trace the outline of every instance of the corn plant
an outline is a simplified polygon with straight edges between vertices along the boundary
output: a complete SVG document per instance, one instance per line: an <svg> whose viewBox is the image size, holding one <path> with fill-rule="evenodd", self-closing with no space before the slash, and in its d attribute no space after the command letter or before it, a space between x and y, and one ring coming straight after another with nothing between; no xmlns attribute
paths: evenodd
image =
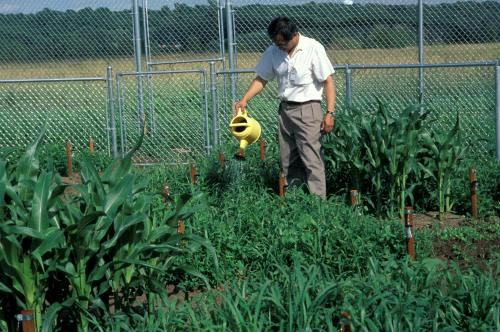
<svg viewBox="0 0 500 332"><path fill-rule="evenodd" d="M365 117L361 122L361 126L364 135L367 139L363 144L365 155L365 165L364 170L368 173L376 198L376 215L381 216L382 211L383 199L384 176L387 171L386 166L387 168L386 154L389 143L393 133L395 120L390 115L386 104L379 102L378 110L373 119ZM392 181L394 179L388 179Z"/></svg>
<svg viewBox="0 0 500 332"><path fill-rule="evenodd" d="M418 183L407 184L408 179L412 173L418 174L417 157L421 150L419 135L423 129L423 125L428 113L421 113L419 105L410 105L395 115L389 110L388 105L379 101L377 112L363 117L359 120L349 110L346 117L342 117L335 129L335 137L331 138L325 145L327 157L333 167L337 168L337 172L349 172L346 179L340 175L341 179L355 183L355 187L365 192L366 201L375 207L376 214L380 216L386 207L390 216L394 215L397 208L401 214L404 208L407 198L413 199L412 192ZM375 202L369 199L369 194L375 197ZM361 188L361 184L365 184L366 188ZM364 181L368 180L368 186Z"/></svg>
<svg viewBox="0 0 500 332"><path fill-rule="evenodd" d="M333 135L325 136L323 144L325 151L325 160L329 162L332 167L339 173L345 173L346 180L346 188L347 193L351 188L360 189L361 185L361 175L364 169L364 165L362 161L362 155L361 146L362 136L360 131L358 115L361 113L348 109L339 117L334 128ZM337 187L340 185L335 183Z"/></svg>
<svg viewBox="0 0 500 332"><path fill-rule="evenodd" d="M0 159L0 259L3 267L0 277L0 292L15 298L21 308L33 310L38 331L52 331L56 318L64 307L79 312L79 330L84 332L99 324L96 312L109 312L109 296L115 297L115 310L120 311L126 302L126 296L131 288L140 289L153 284L161 294L161 276L176 268L173 257L195 250L203 244L213 258L215 254L206 240L194 235L179 235L176 231L177 221L180 217L185 219L205 205L203 195L183 195L169 208L153 210L153 195L144 193L148 183L132 172L131 156L140 145L141 141L122 159L115 159L100 176L92 164L83 158L80 167L82 183L69 186L61 185L58 175L40 169L36 153L43 136L43 130L39 137L26 151L17 163ZM62 272L69 284L70 297L46 301L47 283L49 275ZM179 268L204 280L197 271L187 265ZM157 282L145 279L156 276Z"/></svg>
<svg viewBox="0 0 500 332"><path fill-rule="evenodd" d="M424 171L426 175L436 181L437 197L439 209L439 219L443 222L445 213L451 211L450 195L451 181L459 166L460 161L466 150L462 144L459 135L460 126L459 115L457 114L456 120L452 129L447 133L439 133L434 130L430 134L426 133L422 135L423 144L427 151L424 157L424 162L419 164L420 168Z"/></svg>
<svg viewBox="0 0 500 332"><path fill-rule="evenodd" d="M387 150L387 157L390 163L389 167L391 178L395 179L391 184L390 194L391 202L395 202L394 192L399 189L399 217L403 217L407 196L413 201L413 190L419 183L412 183L410 187L407 187L407 182L411 173L418 175L420 169L417 163L419 155L423 152L422 144L419 138L423 128L423 123L429 113L427 112L421 112L419 105L412 105L403 110L396 123L397 128L393 134L390 146Z"/></svg>
<svg viewBox="0 0 500 332"><path fill-rule="evenodd" d="M47 277L50 267L48 263L53 257L54 250L63 246L63 234L60 224L54 216L54 212L60 208L60 197L65 189L51 172L40 171L36 151L42 139L44 131L43 130L37 140L28 147L26 151L12 169L6 167L6 161L0 159L0 240L0 262L3 267L0 273L0 286L1 290L14 296L19 306L33 311L37 329L41 327L41 316L45 298L45 290Z"/></svg>
<svg viewBox="0 0 500 332"><path fill-rule="evenodd" d="M109 296L113 295L115 308L118 312L128 300L127 295L132 287L141 288L145 285L144 279L152 269L164 274L173 268L172 259L174 255L188 251L192 245L183 250L177 246L185 236L176 234L177 219L189 217L194 208L188 208L184 206L190 197L179 200L174 209L161 221L152 217L152 196L144 193L147 183L131 171L131 157L136 148L140 145L140 140L136 147L122 159L115 159L100 176L90 163L84 161L81 165L81 183L72 186L76 193L59 213L60 222L64 225L64 245L57 258L57 268L65 274L71 285L73 303L80 313L80 330L86 332L96 317L91 311L97 309L109 311ZM208 245L205 240L190 235L189 240L194 243ZM50 312L53 316L64 306L60 303L55 303ZM200 208L200 200L195 197L195 207ZM50 328L52 320L48 318L46 327ZM195 274L188 266L183 269Z"/></svg>

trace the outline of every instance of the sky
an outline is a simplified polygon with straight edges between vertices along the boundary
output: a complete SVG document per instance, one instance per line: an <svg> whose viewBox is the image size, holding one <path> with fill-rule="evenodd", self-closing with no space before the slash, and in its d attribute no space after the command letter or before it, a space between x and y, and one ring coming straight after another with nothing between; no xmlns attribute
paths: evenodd
<svg viewBox="0 0 500 332"><path fill-rule="evenodd" d="M68 9L77 10L88 7L94 8L105 7L115 10L131 9L132 0L0 0L0 13L34 13L46 8L63 11ZM315 0L315 2L325 2L354 4L371 3L400 4L404 3L409 4L416 4L418 0ZM164 6L168 6L173 7L174 3L181 3L190 5L201 4L208 4L207 0L147 0L149 9L158 9ZM294 4L306 3L311 1L289 0L231 0L232 5L240 5L256 3L267 4L277 4L281 3ZM424 4L448 3L458 1L456 0L424 0ZM480 0L469 0L472 1L482 1ZM139 0L140 5L143 0ZM499 0L494 1L500 2Z"/></svg>

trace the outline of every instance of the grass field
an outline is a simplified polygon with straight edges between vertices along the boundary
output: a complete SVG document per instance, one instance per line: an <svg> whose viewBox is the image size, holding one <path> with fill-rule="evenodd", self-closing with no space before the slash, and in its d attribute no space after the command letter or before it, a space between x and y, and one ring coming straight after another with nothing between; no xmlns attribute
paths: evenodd
<svg viewBox="0 0 500 332"><path fill-rule="evenodd" d="M44 77L105 77L107 65L111 65L115 72L127 72L134 71L134 60L132 56L127 58L95 59L59 61L52 61L25 63L0 63L1 79ZM389 63L393 64L418 63L418 49L414 47L393 49L359 49L339 50L332 48L326 49L333 64L378 64ZM500 43L491 43L487 44L462 44L425 46L425 62L430 63L459 62L468 61L498 60L500 52ZM215 54L194 54L175 54L154 58L153 61L167 60L168 61L179 60L213 58L219 56ZM258 61L261 53L238 53L238 68L252 68ZM157 69L185 69L200 68L200 63L193 64L163 65ZM147 68L144 63L142 68Z"/></svg>

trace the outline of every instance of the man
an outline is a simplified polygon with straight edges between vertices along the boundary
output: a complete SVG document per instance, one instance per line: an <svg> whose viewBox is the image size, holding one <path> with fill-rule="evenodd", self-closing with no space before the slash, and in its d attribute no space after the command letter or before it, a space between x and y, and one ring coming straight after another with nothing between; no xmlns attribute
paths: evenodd
<svg viewBox="0 0 500 332"><path fill-rule="evenodd" d="M247 104L251 99L262 91L268 82L276 77L278 81L280 105L279 110L279 139L281 164L286 177L287 185L306 182L310 192L326 199L325 167L322 154L320 138L322 134L328 133L333 129L335 116L334 112L336 97L333 75L334 69L326 54L324 47L317 41L300 34L296 25L288 17L276 17L268 27L268 34L273 43L263 54L256 68L257 75L241 100L235 104L236 110L246 108ZM326 98L327 112L323 115L320 102L324 93Z"/></svg>

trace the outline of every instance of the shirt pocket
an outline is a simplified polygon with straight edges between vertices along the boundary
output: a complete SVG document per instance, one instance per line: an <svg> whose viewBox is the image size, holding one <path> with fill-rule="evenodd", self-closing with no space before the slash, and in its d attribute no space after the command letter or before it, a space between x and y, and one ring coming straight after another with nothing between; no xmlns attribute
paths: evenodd
<svg viewBox="0 0 500 332"><path fill-rule="evenodd" d="M291 68L290 77L290 81L293 85L298 86L302 86L307 85L313 82L313 78L312 73L310 69L305 67L293 67Z"/></svg>

